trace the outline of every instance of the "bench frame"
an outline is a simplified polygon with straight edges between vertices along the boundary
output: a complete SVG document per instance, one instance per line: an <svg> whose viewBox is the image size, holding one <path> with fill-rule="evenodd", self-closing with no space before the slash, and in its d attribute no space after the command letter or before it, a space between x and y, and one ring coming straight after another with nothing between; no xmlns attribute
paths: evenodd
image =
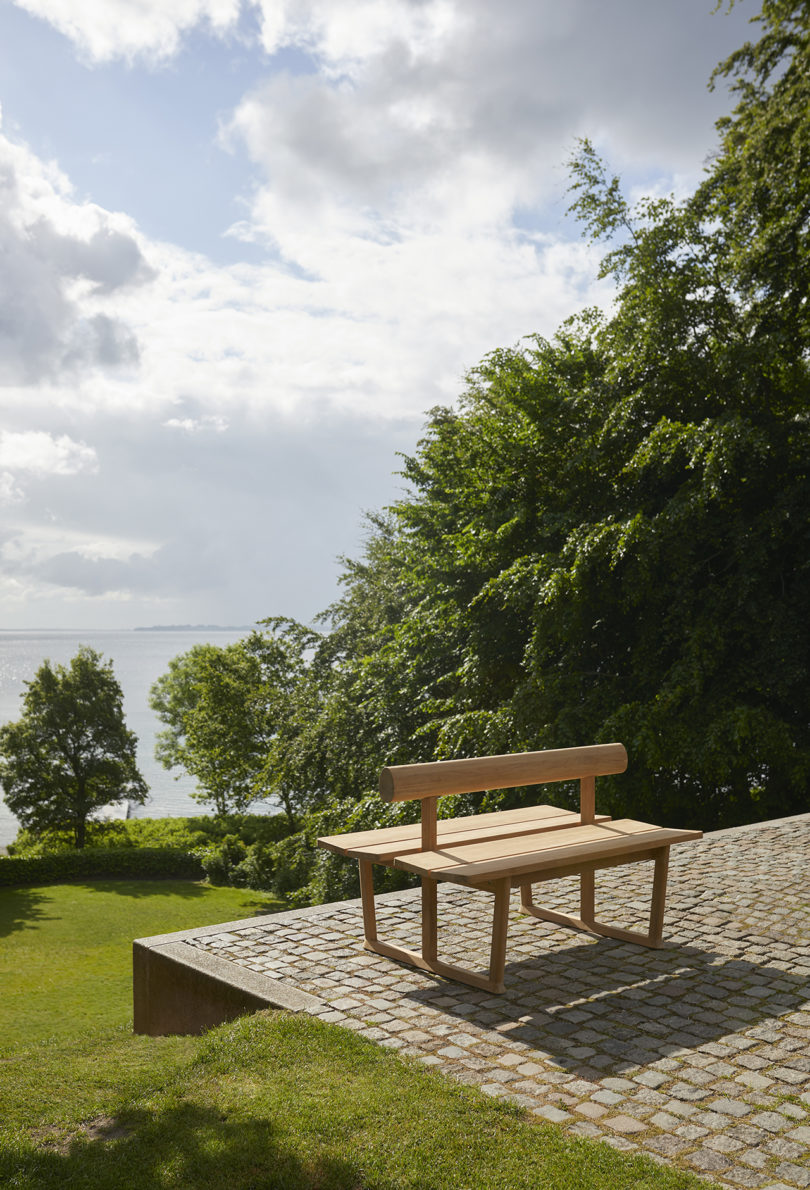
<svg viewBox="0 0 810 1190"><path fill-rule="evenodd" d="M380 794L387 801L421 799L420 847L389 844L389 854L368 856L369 847L352 846L352 836L334 836L318 841L329 849L358 859L365 949L412 966L493 993L503 993L511 888L520 888L521 910L543 921L651 948L661 946L670 843L700 837L700 832L670 830L633 822L614 824L643 829L625 842L608 837L603 844L591 842L592 831L571 842L572 828L611 827L610 819L595 814L595 776L624 772L628 759L621 743L550 751L391 767L381 771ZM448 794L572 779L580 781L580 809L578 815L537 806L558 816L549 825L505 835L508 840L545 841L557 830L569 828L560 845L533 857L530 852L515 862L495 860L463 865L456 870L437 867L453 853L449 844L443 849L438 839L437 798ZM437 884L442 879L492 893L494 898L489 970L486 976L446 962L438 958ZM378 937L373 876L374 862L418 872L421 876L421 953L393 945ZM646 860L655 863L648 931L644 933L597 922L595 915L595 871ZM580 877L580 917L575 917L540 908L533 901L533 884L573 875ZM455 829L468 823L473 830L477 816L452 820ZM494 836L482 827L480 842L504 836L501 830ZM362 835L370 840L385 837L385 830ZM423 870L435 857L437 874Z"/></svg>

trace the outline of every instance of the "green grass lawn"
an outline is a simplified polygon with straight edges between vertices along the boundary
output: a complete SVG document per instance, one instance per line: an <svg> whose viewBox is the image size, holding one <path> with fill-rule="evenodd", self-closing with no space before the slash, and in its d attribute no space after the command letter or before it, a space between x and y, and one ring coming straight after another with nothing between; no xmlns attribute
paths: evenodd
<svg viewBox="0 0 810 1190"><path fill-rule="evenodd" d="M211 887L201 883L174 881L122 881L112 880L34 888L0 889L0 1048L54 1036L67 1036L91 1027L104 1027L132 1020L131 942L136 938L247 917L280 908L280 903L265 895L246 890Z"/></svg>
<svg viewBox="0 0 810 1190"><path fill-rule="evenodd" d="M527 1121L522 1112L427 1070L345 1030L305 1017L263 1012L212 1031L203 1039L145 1039L109 1029L99 1037L47 1043L19 1053L0 1070L0 1184L20 1190L122 1190L311 1190L697 1190L702 1184L689 1175L617 1153L606 1145L570 1139L552 1125Z"/></svg>
<svg viewBox="0 0 810 1190"><path fill-rule="evenodd" d="M305 1017L265 1012L222 1026L201 1038L133 1036L130 1021L130 943L134 937L247 916L273 907L256 894L168 882L110 882L0 892L0 1037L0 1186L23 1190L122 1190L403 1190L697 1190L703 1183L690 1175L587 1141L568 1139L562 1131L335 1026Z"/></svg>

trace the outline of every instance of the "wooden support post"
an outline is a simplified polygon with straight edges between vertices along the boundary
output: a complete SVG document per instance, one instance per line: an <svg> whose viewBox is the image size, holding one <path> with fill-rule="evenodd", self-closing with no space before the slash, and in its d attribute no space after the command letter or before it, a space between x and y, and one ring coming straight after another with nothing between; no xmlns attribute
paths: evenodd
<svg viewBox="0 0 810 1190"><path fill-rule="evenodd" d="M649 930L649 935L651 942L657 945L662 941L669 856L669 847L663 847L656 853Z"/></svg>
<svg viewBox="0 0 810 1190"><path fill-rule="evenodd" d="M533 900L532 885L530 881L522 881L520 884L520 892L521 908L525 911L530 911L533 905Z"/></svg>
<svg viewBox="0 0 810 1190"><path fill-rule="evenodd" d="M433 963L437 960L437 881L429 877L422 877L422 955L426 961Z"/></svg>
<svg viewBox="0 0 810 1190"><path fill-rule="evenodd" d="M592 926L595 919L595 873L592 869L582 871L580 875L580 919Z"/></svg>
<svg viewBox="0 0 810 1190"><path fill-rule="evenodd" d="M491 946L489 979L494 992L502 992L504 988L505 957L509 915L511 882L508 877L493 882L494 888L493 926Z"/></svg>
<svg viewBox="0 0 810 1190"><path fill-rule="evenodd" d="M592 824L595 820L595 779L592 775L580 778L580 820L582 824Z"/></svg>
<svg viewBox="0 0 810 1190"><path fill-rule="evenodd" d="M595 887L594 870L582 870L580 877L580 919L591 926L595 919ZM589 825L595 823L595 776L585 776L580 779L580 822L584 825Z"/></svg>
<svg viewBox="0 0 810 1190"><path fill-rule="evenodd" d="M423 798L421 805L421 848L422 852L435 850L437 845L437 811L438 797Z"/></svg>
<svg viewBox="0 0 810 1190"><path fill-rule="evenodd" d="M366 943L377 942L377 931L373 879L373 866L371 861L359 859L359 874L363 917L364 933Z"/></svg>

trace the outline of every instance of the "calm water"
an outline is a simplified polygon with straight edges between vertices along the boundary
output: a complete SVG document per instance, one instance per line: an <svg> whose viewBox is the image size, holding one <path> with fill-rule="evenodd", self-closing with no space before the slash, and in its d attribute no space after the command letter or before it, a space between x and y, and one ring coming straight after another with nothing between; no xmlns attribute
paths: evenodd
<svg viewBox="0 0 810 1190"><path fill-rule="evenodd" d="M181 770L166 770L154 760L155 736L162 726L148 706L148 693L153 682L167 670L170 659L189 650L196 643L227 644L247 636L247 629L232 630L148 631L0 631L0 724L20 718L25 681L30 680L45 658L56 664L68 663L82 644L92 647L113 663L113 669L124 694L124 710L127 726L138 736L138 765L151 791L150 799L143 807L133 807L133 816L144 817L199 815L209 811L189 796L197 784ZM19 824L0 799L0 846L14 840ZM176 772L183 773L179 780L175 779Z"/></svg>

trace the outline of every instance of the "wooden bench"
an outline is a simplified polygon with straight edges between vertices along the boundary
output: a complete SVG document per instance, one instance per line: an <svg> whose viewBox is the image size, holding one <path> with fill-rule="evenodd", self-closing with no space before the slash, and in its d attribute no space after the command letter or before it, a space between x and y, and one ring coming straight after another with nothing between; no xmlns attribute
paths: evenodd
<svg viewBox="0 0 810 1190"><path fill-rule="evenodd" d="M520 887L522 910L542 920L649 947L661 945L670 845L702 837L700 831L663 828L629 819L615 820L595 813L595 777L626 771L627 755L623 745L617 743L548 751L397 766L382 769L379 794L388 802L421 798L421 823L331 836L317 840L326 849L358 860L366 949L496 994L503 991L510 889ZM489 975L485 976L439 960L437 950L437 884L440 879L494 893L494 906ZM418 954L379 940L377 933L372 870L375 863L416 873L422 880L422 950ZM635 932L595 921L594 874L597 870L647 860L655 861L648 933ZM548 805L437 820L437 798L448 795L576 779L580 786L580 814ZM540 908L533 903L532 885L571 875L580 877L580 917L573 917Z"/></svg>

